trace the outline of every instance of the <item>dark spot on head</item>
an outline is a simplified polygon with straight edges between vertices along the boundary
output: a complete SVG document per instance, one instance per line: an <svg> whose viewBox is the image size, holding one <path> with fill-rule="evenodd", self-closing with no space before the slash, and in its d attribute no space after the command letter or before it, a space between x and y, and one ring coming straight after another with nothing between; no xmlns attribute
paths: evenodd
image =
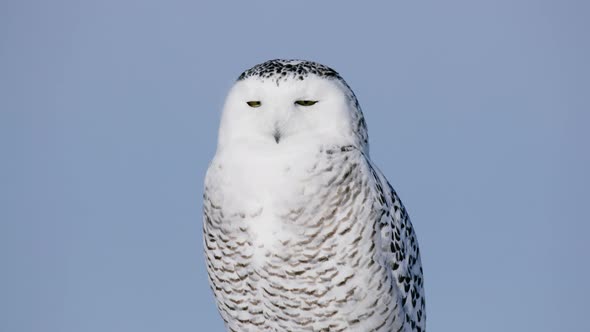
<svg viewBox="0 0 590 332"><path fill-rule="evenodd" d="M287 78L290 76L301 79L310 75L314 75L327 78L343 80L336 71L324 65L310 61L296 60L289 60L275 59L259 64L245 71L239 76L238 80L242 80L249 77L272 78L277 75Z"/></svg>

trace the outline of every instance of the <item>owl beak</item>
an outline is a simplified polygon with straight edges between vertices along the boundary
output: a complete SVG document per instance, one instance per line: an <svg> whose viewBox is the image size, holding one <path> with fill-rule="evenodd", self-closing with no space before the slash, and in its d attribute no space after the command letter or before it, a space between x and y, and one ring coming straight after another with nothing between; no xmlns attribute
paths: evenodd
<svg viewBox="0 0 590 332"><path fill-rule="evenodd" d="M274 139L277 144L279 143L281 137L281 133L279 129L277 128L275 128L275 130L273 134Z"/></svg>

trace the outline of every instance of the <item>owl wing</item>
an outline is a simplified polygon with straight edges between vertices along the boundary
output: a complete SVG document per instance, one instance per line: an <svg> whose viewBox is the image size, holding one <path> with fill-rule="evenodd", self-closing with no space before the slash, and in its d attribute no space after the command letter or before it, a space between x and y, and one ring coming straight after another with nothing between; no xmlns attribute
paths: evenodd
<svg viewBox="0 0 590 332"><path fill-rule="evenodd" d="M425 310L425 303L423 283L423 274L417 238L407 212L396 192L381 172L369 160L369 165L373 176L376 199L374 203L381 213L376 223L378 241L382 244L377 247L378 254L384 265L390 267L398 292L402 308L401 312L404 320L405 331L413 331L424 332L426 319Z"/></svg>

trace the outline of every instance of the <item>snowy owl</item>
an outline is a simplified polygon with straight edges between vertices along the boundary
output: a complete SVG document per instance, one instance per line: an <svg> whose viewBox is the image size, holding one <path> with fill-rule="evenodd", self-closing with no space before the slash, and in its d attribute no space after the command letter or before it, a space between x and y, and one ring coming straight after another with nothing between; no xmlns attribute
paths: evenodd
<svg viewBox="0 0 590 332"><path fill-rule="evenodd" d="M205 177L203 236L209 280L221 315L228 331L425 331L425 303L421 262L417 239L408 215L397 194L370 158L366 124L358 102L352 90L339 74L331 68L311 61L291 60L272 60L255 66L241 74L227 96L220 123L217 150Z"/></svg>

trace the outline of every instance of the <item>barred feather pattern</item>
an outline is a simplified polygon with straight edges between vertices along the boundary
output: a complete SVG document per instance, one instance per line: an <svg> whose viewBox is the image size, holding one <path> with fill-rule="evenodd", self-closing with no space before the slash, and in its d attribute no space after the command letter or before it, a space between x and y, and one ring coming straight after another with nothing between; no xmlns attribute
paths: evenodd
<svg viewBox="0 0 590 332"><path fill-rule="evenodd" d="M268 195L263 199L252 197L232 175L237 169L222 156L216 156L210 165L205 182L203 227L205 254L210 285L214 293L217 305L228 331L425 331L425 304L421 263L417 239L407 213L395 191L362 150L352 146L319 147L309 163L293 164L281 171L289 186L282 194Z"/></svg>

